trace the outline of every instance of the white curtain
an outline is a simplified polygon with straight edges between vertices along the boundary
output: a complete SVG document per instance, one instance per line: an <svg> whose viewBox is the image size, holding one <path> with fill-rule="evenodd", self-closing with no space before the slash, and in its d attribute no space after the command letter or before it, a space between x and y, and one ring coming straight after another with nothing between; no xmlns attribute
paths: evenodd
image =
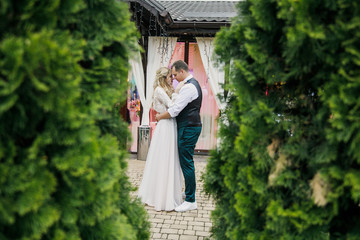
<svg viewBox="0 0 360 240"><path fill-rule="evenodd" d="M131 60L130 58L131 72L130 74L133 74L134 76L137 89L137 90L139 94L141 103L146 101L144 90L144 74L142 62L140 52L137 52ZM131 79L131 76L128 78Z"/></svg>
<svg viewBox="0 0 360 240"><path fill-rule="evenodd" d="M156 72L159 68L163 66L168 67L172 55L175 48L176 43L177 39L176 37L149 37L148 42L147 70L147 74L146 79L147 79L146 86L146 96L145 100L141 99L141 101L143 108L143 113L142 118L141 125L149 125L149 113L152 101L153 89L153 85L155 80Z"/></svg>
<svg viewBox="0 0 360 240"><path fill-rule="evenodd" d="M214 61L212 57L214 50L214 38L206 37L196 37L201 57L211 88L216 100L216 102L220 110L224 109L226 104L220 101L218 94L223 92L223 88L222 88L221 84L224 84L225 80L225 74L223 66L217 66Z"/></svg>

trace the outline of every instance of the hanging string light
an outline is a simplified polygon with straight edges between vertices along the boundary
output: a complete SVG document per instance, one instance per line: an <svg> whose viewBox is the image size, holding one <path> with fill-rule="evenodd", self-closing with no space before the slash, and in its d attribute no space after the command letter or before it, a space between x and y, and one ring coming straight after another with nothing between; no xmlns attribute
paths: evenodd
<svg viewBox="0 0 360 240"><path fill-rule="evenodd" d="M148 11L146 9L142 4L138 2L134 2L132 5L133 15L133 19L139 31L142 35L155 36L159 36L160 42L158 52L162 57L162 62L169 62L170 60L168 55L168 51L172 51L175 49L169 49L175 46L169 46L170 43L168 31L168 26L164 20L160 16L160 18ZM147 14L149 14L147 22L145 19Z"/></svg>
<svg viewBox="0 0 360 240"><path fill-rule="evenodd" d="M133 18L135 18L135 22L137 27L139 28L138 23L138 13L137 15L138 12L137 3L134 3L133 7L134 6L133 12L136 14L133 14Z"/></svg>
<svg viewBox="0 0 360 240"><path fill-rule="evenodd" d="M139 11L140 11L140 20L139 27L140 25L139 29L142 30L141 26L143 26L143 9L145 8L141 7Z"/></svg>

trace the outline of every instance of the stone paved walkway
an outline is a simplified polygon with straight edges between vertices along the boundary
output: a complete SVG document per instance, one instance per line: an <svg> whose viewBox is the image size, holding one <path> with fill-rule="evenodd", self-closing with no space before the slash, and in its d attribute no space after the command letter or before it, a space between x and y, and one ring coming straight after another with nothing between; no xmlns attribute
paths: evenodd
<svg viewBox="0 0 360 240"><path fill-rule="evenodd" d="M160 212L155 211L153 207L145 206L146 209L149 215L149 220L151 223L151 239L154 240L162 239L183 240L203 240L210 239L210 229L212 225L210 218L211 211L214 210L214 202L206 196L203 191L203 184L200 179L201 174L205 171L207 156L200 156L196 155L194 159L195 161L195 165L197 184L196 196L198 209L181 213L175 211L171 212L162 211ZM130 180L133 184L138 187L141 181L143 172L145 165L145 161L136 160L133 155L133 158L128 160L128 172ZM133 197L135 197L137 192L133 192Z"/></svg>

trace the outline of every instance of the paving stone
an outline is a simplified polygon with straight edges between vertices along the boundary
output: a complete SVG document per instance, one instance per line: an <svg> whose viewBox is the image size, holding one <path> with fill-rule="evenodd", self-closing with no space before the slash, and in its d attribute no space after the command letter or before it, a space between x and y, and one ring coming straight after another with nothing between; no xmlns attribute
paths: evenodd
<svg viewBox="0 0 360 240"><path fill-rule="evenodd" d="M195 231L193 230L185 230L184 233L184 235L195 235Z"/></svg>
<svg viewBox="0 0 360 240"><path fill-rule="evenodd" d="M163 234L159 233L154 233L152 236L152 238L161 238L161 235Z"/></svg>
<svg viewBox="0 0 360 240"><path fill-rule="evenodd" d="M168 237L168 239L175 240L177 240L181 237L179 235L169 234Z"/></svg>
<svg viewBox="0 0 360 240"><path fill-rule="evenodd" d="M171 225L169 224L164 224L163 223L162 228L170 228Z"/></svg>
<svg viewBox="0 0 360 240"><path fill-rule="evenodd" d="M184 217L184 220L187 221L194 221L194 217Z"/></svg>
<svg viewBox="0 0 360 240"><path fill-rule="evenodd" d="M203 222L199 222L195 221L190 223L193 225L196 226L203 226L206 224Z"/></svg>
<svg viewBox="0 0 360 240"><path fill-rule="evenodd" d="M154 218L150 219L150 222L155 223L163 223L164 221L164 219Z"/></svg>
<svg viewBox="0 0 360 240"><path fill-rule="evenodd" d="M168 219L169 220L165 220L164 223L169 224L174 224L174 220Z"/></svg>
<svg viewBox="0 0 360 240"><path fill-rule="evenodd" d="M161 233L172 234L178 234L178 230L176 229L167 228L163 228L162 230L161 228Z"/></svg>
<svg viewBox="0 0 360 240"><path fill-rule="evenodd" d="M159 233L160 232L160 228L150 228L150 231L153 233Z"/></svg>
<svg viewBox="0 0 360 240"><path fill-rule="evenodd" d="M199 226L195 226L194 225L193 230L198 231L204 231L204 227Z"/></svg>
<svg viewBox="0 0 360 240"><path fill-rule="evenodd" d="M198 236L202 236L206 237L210 236L210 233L209 232L197 231L196 232L197 237Z"/></svg>
<svg viewBox="0 0 360 240"><path fill-rule="evenodd" d="M181 237L180 235L180 240L197 240L197 236L186 235L182 235Z"/></svg>
<svg viewBox="0 0 360 240"><path fill-rule="evenodd" d="M177 229L187 229L188 226L186 225L175 225L173 226L172 227L172 228Z"/></svg>
<svg viewBox="0 0 360 240"><path fill-rule="evenodd" d="M209 218L199 217L200 218L196 218L197 223L198 222L202 222L205 223L209 221Z"/></svg>

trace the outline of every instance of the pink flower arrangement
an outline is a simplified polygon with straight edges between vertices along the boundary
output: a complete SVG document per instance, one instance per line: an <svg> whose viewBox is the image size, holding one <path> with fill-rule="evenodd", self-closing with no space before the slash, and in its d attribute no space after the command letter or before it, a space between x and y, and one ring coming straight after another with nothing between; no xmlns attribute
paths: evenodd
<svg viewBox="0 0 360 240"><path fill-rule="evenodd" d="M135 100L131 100L129 103L129 109L132 111L136 112L138 116L140 112L140 99L133 99Z"/></svg>

